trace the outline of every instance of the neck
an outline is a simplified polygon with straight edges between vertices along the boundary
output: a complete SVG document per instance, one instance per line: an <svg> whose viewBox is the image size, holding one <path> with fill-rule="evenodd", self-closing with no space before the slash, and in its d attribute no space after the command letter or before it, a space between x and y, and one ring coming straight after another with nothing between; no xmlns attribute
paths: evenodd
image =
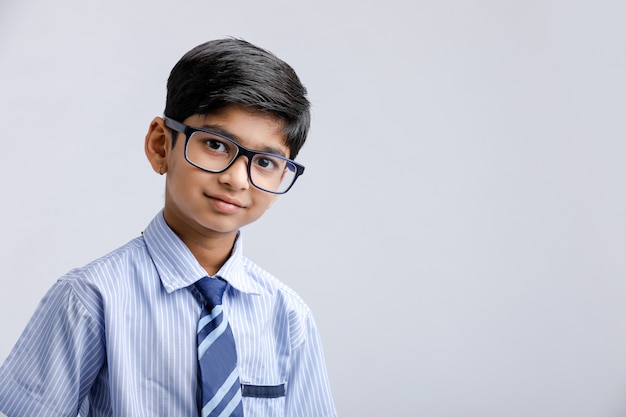
<svg viewBox="0 0 626 417"><path fill-rule="evenodd" d="M228 259L232 251L235 239L235 236L226 238L221 242L217 242L213 240L209 241L198 241L181 238L186 245L190 250L196 259L205 270L209 276L214 276Z"/></svg>
<svg viewBox="0 0 626 417"><path fill-rule="evenodd" d="M227 260L231 254L238 231L227 233L214 233L207 234L192 228L181 226L176 220L176 216L168 216L167 210L164 214L165 221L168 225L178 236L189 249L199 263L205 270L209 276L215 275Z"/></svg>

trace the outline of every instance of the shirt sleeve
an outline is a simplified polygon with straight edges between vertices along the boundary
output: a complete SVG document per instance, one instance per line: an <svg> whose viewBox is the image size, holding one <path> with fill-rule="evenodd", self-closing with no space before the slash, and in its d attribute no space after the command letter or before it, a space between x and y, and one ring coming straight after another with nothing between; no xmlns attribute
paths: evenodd
<svg viewBox="0 0 626 417"><path fill-rule="evenodd" d="M80 407L104 362L104 348L102 326L89 312L76 294L68 281L60 280L49 291L41 302L20 338L0 370L0 411L11 417L42 417L77 416Z"/></svg>
<svg viewBox="0 0 626 417"><path fill-rule="evenodd" d="M329 383L321 340L312 315L309 310L305 320L303 332L303 342L294 348L286 393L286 416L311 417L337 417Z"/></svg>

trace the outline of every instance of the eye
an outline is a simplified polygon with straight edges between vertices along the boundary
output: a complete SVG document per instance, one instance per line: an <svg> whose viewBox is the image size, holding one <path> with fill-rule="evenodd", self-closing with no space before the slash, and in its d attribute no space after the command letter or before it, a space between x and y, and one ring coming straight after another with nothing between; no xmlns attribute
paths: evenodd
<svg viewBox="0 0 626 417"><path fill-rule="evenodd" d="M210 150L216 152L228 152L228 149L225 143L219 140L215 139L209 139L205 142Z"/></svg>
<svg viewBox="0 0 626 417"><path fill-rule="evenodd" d="M256 158L255 162L258 167L268 171L275 169L277 166L276 162L272 159L267 157L260 156Z"/></svg>

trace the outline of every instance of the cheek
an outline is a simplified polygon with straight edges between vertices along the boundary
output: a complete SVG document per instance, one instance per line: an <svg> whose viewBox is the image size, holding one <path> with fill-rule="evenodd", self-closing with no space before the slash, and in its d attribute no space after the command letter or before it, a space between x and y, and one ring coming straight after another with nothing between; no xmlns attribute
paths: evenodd
<svg viewBox="0 0 626 417"><path fill-rule="evenodd" d="M259 194L255 195L255 205L260 212L263 213L272 206L278 195L272 195L259 190Z"/></svg>
<svg viewBox="0 0 626 417"><path fill-rule="evenodd" d="M169 193L183 196L197 193L202 187L203 179L202 172L194 172L193 167L189 166L190 169L177 163L176 162L168 172L166 179L166 188Z"/></svg>
<svg viewBox="0 0 626 417"><path fill-rule="evenodd" d="M275 201L278 199L279 195L273 195L267 207L267 209L271 208Z"/></svg>

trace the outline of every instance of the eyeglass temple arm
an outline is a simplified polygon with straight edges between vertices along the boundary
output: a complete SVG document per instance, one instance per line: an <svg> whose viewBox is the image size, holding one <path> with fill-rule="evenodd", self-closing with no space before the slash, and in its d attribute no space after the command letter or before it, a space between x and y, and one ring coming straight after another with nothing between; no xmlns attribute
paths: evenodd
<svg viewBox="0 0 626 417"><path fill-rule="evenodd" d="M186 133L187 126L182 123L179 122L166 116L163 117L166 126L178 132L185 133Z"/></svg>

